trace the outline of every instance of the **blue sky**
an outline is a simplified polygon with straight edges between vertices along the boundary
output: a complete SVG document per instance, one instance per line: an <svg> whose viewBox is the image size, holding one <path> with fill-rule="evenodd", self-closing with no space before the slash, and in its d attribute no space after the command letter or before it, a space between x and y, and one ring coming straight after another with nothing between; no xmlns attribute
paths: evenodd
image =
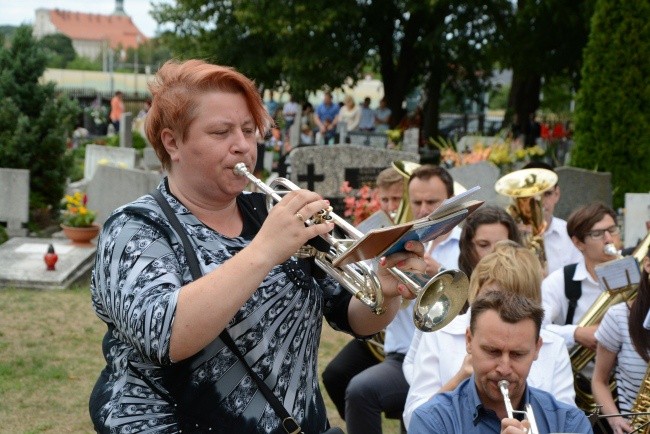
<svg viewBox="0 0 650 434"><path fill-rule="evenodd" d="M10 25L33 24L36 9L41 8L54 9L56 8L71 11L101 14L111 14L115 8L115 0L97 0L93 1L85 0L0 0L0 25ZM136 25L145 35L150 37L155 36L157 24L149 14L151 0L124 0L124 8L126 12L133 20ZM152 0L156 3L163 3L167 1L156 0Z"/></svg>

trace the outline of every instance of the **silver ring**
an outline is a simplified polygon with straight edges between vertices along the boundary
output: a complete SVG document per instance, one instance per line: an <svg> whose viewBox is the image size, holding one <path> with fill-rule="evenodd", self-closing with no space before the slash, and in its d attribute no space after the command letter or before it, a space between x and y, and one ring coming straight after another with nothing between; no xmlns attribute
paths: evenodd
<svg viewBox="0 0 650 434"><path fill-rule="evenodd" d="M296 212L295 217L302 222L306 221L305 220L302 214L298 213L297 214Z"/></svg>

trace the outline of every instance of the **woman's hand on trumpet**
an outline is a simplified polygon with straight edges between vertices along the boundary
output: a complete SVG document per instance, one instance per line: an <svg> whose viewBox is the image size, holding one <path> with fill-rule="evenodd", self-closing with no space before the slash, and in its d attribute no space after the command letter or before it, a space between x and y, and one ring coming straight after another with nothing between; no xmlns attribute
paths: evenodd
<svg viewBox="0 0 650 434"><path fill-rule="evenodd" d="M326 222L315 224L304 224L320 211L329 207L329 202L316 193L302 189L289 192L277 203L271 209L258 234L251 244L255 244L258 251L263 252L274 265L280 264L296 253L310 239L330 232L334 227L333 223Z"/></svg>
<svg viewBox="0 0 650 434"><path fill-rule="evenodd" d="M386 299L391 299L400 296L407 299L414 299L417 295L410 291L405 284L387 270L394 267L406 272L421 274L426 274L427 268L427 264L423 257L424 253L424 247L421 242L410 240L405 245L405 250L393 254L386 257L381 257L377 273L381 283L382 291Z"/></svg>

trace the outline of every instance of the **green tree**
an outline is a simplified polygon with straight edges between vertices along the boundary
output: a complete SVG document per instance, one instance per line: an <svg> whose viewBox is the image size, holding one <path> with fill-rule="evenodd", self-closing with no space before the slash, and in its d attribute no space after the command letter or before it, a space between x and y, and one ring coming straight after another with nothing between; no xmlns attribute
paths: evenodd
<svg viewBox="0 0 650 434"><path fill-rule="evenodd" d="M165 4L155 6L153 15L158 22L175 29L161 35L165 42L181 57L197 57L234 66L257 81L260 86L275 88L288 85L294 95L305 96L307 92L327 87L336 88L351 78L355 79L370 66L382 76L386 100L394 114L393 123L399 122L403 112L402 104L406 96L428 78L427 93L436 104L440 85L454 81L458 90L467 82L477 82L475 70L491 63L484 60L487 52L485 39L495 35L491 14L501 16L512 8L507 0L491 0L488 6L476 6L476 2L453 0L424 1L418 0L377 0L370 2L351 0L340 1L333 8L329 0L294 0L289 3L266 0L242 0L237 2L180 0L175 5ZM463 40L471 40L471 49L464 49ZM430 113L437 117L437 110L433 109Z"/></svg>
<svg viewBox="0 0 650 434"><path fill-rule="evenodd" d="M530 113L535 112L540 106L540 93L543 78L548 81L555 77L562 76L571 78L574 89L578 89L580 80L579 72L582 65L582 51L586 44L589 33L589 23L595 0L517 0L514 17L505 22L501 30L507 43L502 46L502 64L513 69L513 75L508 104L508 114L516 113L521 121L527 120ZM523 132L528 133L528 124L522 121Z"/></svg>
<svg viewBox="0 0 650 434"><path fill-rule="evenodd" d="M66 142L72 130L79 111L77 103L56 91L53 83L40 84L38 80L44 72L47 58L42 47L32 38L30 26L21 26L16 31L10 47L0 49L0 166L5 167L30 169L30 208L32 215L55 212L63 195L67 178L71 165L71 160L66 154Z"/></svg>
<svg viewBox="0 0 650 434"><path fill-rule="evenodd" d="M45 36L39 40L39 44L43 47L48 58L47 61L47 67L54 68L66 68L67 64L76 58L76 53L73 47L71 39L67 36L60 33L53 33Z"/></svg>
<svg viewBox="0 0 650 434"><path fill-rule="evenodd" d="M646 2L620 2L612 0L598 0L593 17L589 41L585 50L582 84L577 96L577 107L575 115L575 143L572 153L572 165L588 169L611 172L614 189L614 204L617 208L623 205L625 192L647 192L650 188L649 168L650 136L650 86L647 81L650 76L650 59L647 55L650 49L650 4Z"/></svg>

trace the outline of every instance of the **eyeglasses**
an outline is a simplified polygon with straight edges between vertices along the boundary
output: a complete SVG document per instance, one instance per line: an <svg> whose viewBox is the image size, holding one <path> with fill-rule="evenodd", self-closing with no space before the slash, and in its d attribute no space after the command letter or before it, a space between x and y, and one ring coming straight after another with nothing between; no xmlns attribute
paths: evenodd
<svg viewBox="0 0 650 434"><path fill-rule="evenodd" d="M611 235L616 235L620 233L620 228L615 225L605 229L593 230L586 233L586 235L591 237L593 239L602 239L606 231L607 232Z"/></svg>

